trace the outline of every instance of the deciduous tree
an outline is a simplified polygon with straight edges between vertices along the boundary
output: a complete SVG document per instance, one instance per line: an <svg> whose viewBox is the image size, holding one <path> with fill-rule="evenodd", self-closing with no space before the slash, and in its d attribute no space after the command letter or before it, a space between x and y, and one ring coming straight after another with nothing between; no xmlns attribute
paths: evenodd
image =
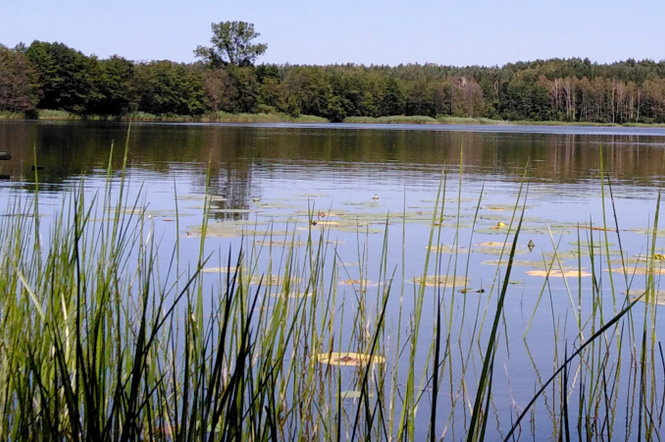
<svg viewBox="0 0 665 442"><path fill-rule="evenodd" d="M214 46L208 47L199 45L194 51L195 55L201 58L215 68L225 65L230 64L242 67L252 66L257 58L267 50L267 45L263 43L251 43L261 35L254 30L254 24L241 21L224 21L226 22L212 23L211 27L213 35L210 41Z"/></svg>

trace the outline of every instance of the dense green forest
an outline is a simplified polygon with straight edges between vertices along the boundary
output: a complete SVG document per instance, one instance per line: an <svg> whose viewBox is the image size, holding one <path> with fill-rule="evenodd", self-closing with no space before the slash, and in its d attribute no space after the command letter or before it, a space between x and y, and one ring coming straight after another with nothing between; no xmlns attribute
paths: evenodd
<svg viewBox="0 0 665 442"><path fill-rule="evenodd" d="M395 66L332 65L324 66L254 64L257 54L241 61L230 62L220 58L210 48L200 47L195 51L201 60L187 65L166 60L133 62L117 55L106 59L86 55L62 43L34 41L29 46L20 44L11 49L0 44L0 111L36 116L41 109L63 110L79 116L119 117L139 112L160 116L179 115L197 118L221 111L233 113L282 113L294 116L303 114L319 116L338 123L348 117L374 117L400 115L449 116L513 120L585 122L602 123L665 123L665 62L627 60L610 64L599 64L580 58L540 60L507 64L501 67L458 67L429 64L410 64Z"/></svg>

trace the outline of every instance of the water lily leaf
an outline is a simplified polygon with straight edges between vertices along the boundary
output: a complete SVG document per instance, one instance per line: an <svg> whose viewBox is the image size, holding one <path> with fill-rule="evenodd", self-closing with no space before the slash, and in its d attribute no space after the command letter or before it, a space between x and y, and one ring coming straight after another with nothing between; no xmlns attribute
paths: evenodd
<svg viewBox="0 0 665 442"><path fill-rule="evenodd" d="M279 286L284 285L284 283L288 281L291 284L298 284L301 282L301 278L293 276L286 278L282 275L265 275L261 276L255 275L251 277L249 284L252 285L258 285L260 282L262 286Z"/></svg>
<svg viewBox="0 0 665 442"><path fill-rule="evenodd" d="M660 275L665 274L665 268L653 267L655 268L639 267L628 267L624 268L618 267L620 268L612 268L612 272L617 273L623 274L638 275L642 275L651 274L652 271L654 275ZM609 271L609 269L605 269L605 271Z"/></svg>
<svg viewBox="0 0 665 442"><path fill-rule="evenodd" d="M297 299L308 298L312 296L312 292L304 292L298 291L296 292L290 291L286 294L285 291L280 291L278 292L274 292L269 295L269 296L277 298L281 298L285 296L290 299Z"/></svg>
<svg viewBox="0 0 665 442"><path fill-rule="evenodd" d="M348 391L342 391L341 390L339 398L343 400L358 399L362 396L362 391L350 390ZM365 394L365 397L373 397L373 394L370 392Z"/></svg>
<svg viewBox="0 0 665 442"><path fill-rule="evenodd" d="M649 302L654 303L660 305L665 305L665 290L654 290L654 291L647 294L647 295L640 298L640 302ZM637 299L643 292L635 291L634 294L630 297L632 301L633 300Z"/></svg>
<svg viewBox="0 0 665 442"><path fill-rule="evenodd" d="M468 250L458 247L454 247L446 245L432 245L430 246L426 246L428 249L435 253L468 253Z"/></svg>
<svg viewBox="0 0 665 442"><path fill-rule="evenodd" d="M503 253L508 256L510 250L509 248L491 247L479 247L472 250L474 253L478 253L490 255L499 255ZM519 255L528 253L530 252L526 249L515 248L515 255Z"/></svg>
<svg viewBox="0 0 665 442"><path fill-rule="evenodd" d="M615 244L613 243L607 243L603 241L594 241L593 244L591 242L587 241L574 241L570 243L570 244L574 246L579 246L580 248L584 248L584 247L588 248L590 247L597 248L609 246L613 246Z"/></svg>
<svg viewBox="0 0 665 442"><path fill-rule="evenodd" d="M320 353L315 356L318 363L331 365L344 366L355 366L366 365L370 363L375 364L381 364L385 363L385 358L381 356L350 352L332 352L328 353Z"/></svg>
<svg viewBox="0 0 665 442"><path fill-rule="evenodd" d="M593 275L590 273L579 270L566 270L562 271L557 269L552 269L551 271L539 270L534 270L526 271L526 275L527 274L531 276L548 277L552 278L565 277L588 277Z"/></svg>
<svg viewBox="0 0 665 442"><path fill-rule="evenodd" d="M343 280L338 283L341 285L357 285L367 287L378 287L378 283L376 282L371 281L367 280L359 280L350 279L346 280Z"/></svg>
<svg viewBox="0 0 665 442"><path fill-rule="evenodd" d="M515 267L525 267L542 268L544 264L540 261L528 260L514 260L512 264L514 268ZM507 265L508 261L507 255L503 260L490 260L482 261L481 264L486 265L496 266L501 265Z"/></svg>
<svg viewBox="0 0 665 442"><path fill-rule="evenodd" d="M426 287L449 286L458 286L465 287L468 285L469 279L465 277L461 276L446 276L442 275L436 276L432 275L428 275L425 279L424 283ZM412 284L413 283L419 284L423 282L421 277L416 277L411 280Z"/></svg>
<svg viewBox="0 0 665 442"><path fill-rule="evenodd" d="M261 246L270 247L302 247L307 245L307 243L302 241L296 240L271 240L265 239L267 240L255 240L254 243Z"/></svg>
<svg viewBox="0 0 665 442"><path fill-rule="evenodd" d="M202 273L232 273L236 272L237 268L238 267L207 267L202 269L201 270ZM240 271L246 271L246 269L242 267L241 266Z"/></svg>

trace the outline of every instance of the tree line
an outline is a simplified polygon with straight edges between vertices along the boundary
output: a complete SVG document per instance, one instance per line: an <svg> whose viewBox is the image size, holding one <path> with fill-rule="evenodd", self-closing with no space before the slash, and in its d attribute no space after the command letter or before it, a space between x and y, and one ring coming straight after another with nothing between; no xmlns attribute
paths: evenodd
<svg viewBox="0 0 665 442"><path fill-rule="evenodd" d="M166 60L135 62L116 55L106 59L86 55L62 43L35 41L28 46L20 44L13 48L0 45L0 111L36 115L40 109L63 110L82 116L120 117L139 112L157 115L179 115L197 117L221 111L232 113L278 112L296 116L303 114L319 116L338 123L347 117L373 117L403 115L448 116L513 120L589 122L598 123L665 123L665 62L627 60L609 64L599 64L581 58L541 60L506 64L501 67L458 67L429 64L409 64L396 66L330 65L325 66L254 64L261 51L248 58L234 54L238 63L223 59L212 48L198 47L195 52L202 60L192 63L178 63Z"/></svg>

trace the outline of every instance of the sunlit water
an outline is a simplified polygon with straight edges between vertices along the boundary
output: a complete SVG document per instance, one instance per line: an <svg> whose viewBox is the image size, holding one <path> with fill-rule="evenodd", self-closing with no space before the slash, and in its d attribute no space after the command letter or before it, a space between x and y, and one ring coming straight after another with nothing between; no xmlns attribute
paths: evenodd
<svg viewBox="0 0 665 442"><path fill-rule="evenodd" d="M54 123L0 122L0 150L12 154L12 160L0 162L0 207L10 207L8 202L34 194L38 177L40 210L46 220L62 207L62 199L83 182L88 198L104 190L112 145L111 176L119 181L126 137L129 147L127 175L128 191L147 209L157 239L168 249L180 237L181 255L193 263L198 256L205 192L213 197L206 251L211 257L207 267L219 267L242 246L241 236L257 235L255 245L270 231L274 248L324 233L342 263L338 291L350 316L353 310L360 278L366 278L368 297L375 296L383 243L387 237L387 272L395 275L385 324L391 340L399 333L396 316L402 302L409 312L423 271L431 231L440 244L439 271L432 264L426 274L466 275L467 279L427 288L428 297L421 325L422 343L415 360L423 373L432 331L437 295L442 299L444 320L451 325L448 336L452 362L472 358L467 380L471 392L482 363L479 354L492 322L487 318L481 330L477 329L485 312L491 318L506 266L497 267L504 241L510 246L519 217L524 214L522 230L518 238L495 369L493 412L502 423L489 432L503 435L515 409L525 405L539 384L552 373L552 366L590 334L589 325L579 337L577 324L591 319L591 275L595 273L606 316L613 313L611 281L618 297L642 292L647 278L639 272L652 252L649 245L665 163L665 129L555 127L302 125L226 125L136 124L129 130L124 124ZM451 408L442 407L439 433L459 431L474 396L456 386L440 393L443 403L454 405L457 423L448 423ZM621 268L620 251L633 274L614 273L610 282L608 268ZM533 428L550 435L553 424L545 416ZM605 226L620 229L619 234L593 229ZM590 243L597 244L594 263L589 258ZM558 277L563 270L568 277L543 278L548 269ZM429 417L425 411L419 417L425 431ZM443 196L443 207L435 214L437 197ZM617 430L625 439L625 424L618 423ZM660 238L655 245L656 253L664 253ZM462 374L454 367L450 376L459 380ZM548 404L538 412L547 417ZM440 231L436 220L444 213ZM32 171L35 157L40 168ZM552 260L555 248L560 256Z"/></svg>

